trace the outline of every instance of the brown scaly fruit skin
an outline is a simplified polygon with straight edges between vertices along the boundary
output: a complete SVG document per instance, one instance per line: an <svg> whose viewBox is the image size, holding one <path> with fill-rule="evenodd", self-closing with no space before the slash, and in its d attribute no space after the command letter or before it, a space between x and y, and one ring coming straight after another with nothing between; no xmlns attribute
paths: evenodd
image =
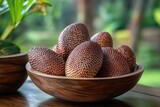
<svg viewBox="0 0 160 107"><path fill-rule="evenodd" d="M29 61L30 64L33 69L37 71L53 75L62 76L66 75L65 74L65 62L62 57L53 51L47 48L37 47L30 49L30 51L28 55Z"/></svg>
<svg viewBox="0 0 160 107"><path fill-rule="evenodd" d="M91 78L95 77L98 72L99 71L102 64L103 58L103 53L101 47L96 43L91 41L87 41L85 42L84 42L79 45L72 51L68 57L68 58L66 62L65 72L66 76L70 77L79 78Z"/></svg>
<svg viewBox="0 0 160 107"><path fill-rule="evenodd" d="M91 37L91 41L96 42L102 47L113 47L113 41L111 35L107 32L100 32L96 34Z"/></svg>
<svg viewBox="0 0 160 107"><path fill-rule="evenodd" d="M57 45L56 52L64 58L64 60L66 60L68 56L74 48L83 42L89 40L90 36L89 38L89 33L86 26L84 24L80 23L74 23L70 25L65 28L61 33L59 37Z"/></svg>
<svg viewBox="0 0 160 107"><path fill-rule="evenodd" d="M132 72L133 72L136 66L136 58L134 53L131 48L126 45L122 45L118 47L117 50L119 52L125 57L129 65L129 67L131 71Z"/></svg>
<svg viewBox="0 0 160 107"><path fill-rule="evenodd" d="M128 74L130 71L128 64L126 60L119 52L114 49L110 47L104 47L103 49L102 47L103 53L103 62L102 66L100 70L96 76L99 77L107 77L120 76L126 74Z"/></svg>

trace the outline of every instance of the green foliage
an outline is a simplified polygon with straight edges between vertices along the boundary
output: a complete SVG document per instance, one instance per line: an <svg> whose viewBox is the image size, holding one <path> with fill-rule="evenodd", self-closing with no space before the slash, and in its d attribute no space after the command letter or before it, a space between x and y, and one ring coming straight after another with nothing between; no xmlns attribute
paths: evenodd
<svg viewBox="0 0 160 107"><path fill-rule="evenodd" d="M4 0L0 0L0 7L2 5L3 1Z"/></svg>
<svg viewBox="0 0 160 107"><path fill-rule="evenodd" d="M141 43L140 47L139 45L139 50L137 56L138 61L137 62L141 63L146 67L144 68L148 69L154 68L160 65L156 65L159 64L160 58L159 53L156 51L155 50L154 46L148 43Z"/></svg>
<svg viewBox="0 0 160 107"><path fill-rule="evenodd" d="M153 27L158 27L158 24L156 20L155 19L155 15L156 9L160 6L156 5L158 4L158 0L152 0L154 1L150 1L146 2L145 9L146 10L142 13L143 15L142 19L143 17L143 19L141 23L141 24L143 28L146 27L155 26Z"/></svg>
<svg viewBox="0 0 160 107"><path fill-rule="evenodd" d="M38 10L41 10L42 14L43 12L45 16L46 14L45 7L46 5L50 5L48 1L49 0L6 0L7 5L4 1L0 1L0 15L1 15L8 11L10 12L10 17L11 17L9 21L8 20L8 24L4 31L0 37L0 40L6 40L12 31L16 28L17 28L17 27L24 17L25 17L31 13L32 13ZM0 46L1 47L2 47L0 51L0 55L6 55L15 54L19 52L20 52L20 51L19 47L18 47L12 43L7 42L5 41L1 41ZM4 3L5 5L3 5Z"/></svg>
<svg viewBox="0 0 160 107"><path fill-rule="evenodd" d="M96 20L96 26L98 30L100 29L104 31L112 32L118 29L121 29L125 27L129 18L130 11L126 12L125 0L118 0L114 1L110 0L106 1L105 0L99 5L101 5L98 10Z"/></svg>
<svg viewBox="0 0 160 107"><path fill-rule="evenodd" d="M29 7L30 7L34 4L32 3L36 1L34 0L30 0L26 2L27 1L21 0L7 0L7 2L11 18L9 23L5 30L0 39L3 40L7 39L7 38L12 31L17 27L24 17L25 16L27 15L29 11Z"/></svg>
<svg viewBox="0 0 160 107"><path fill-rule="evenodd" d="M116 30L124 29L128 27L129 23L130 20L133 15L134 11L133 12L134 8L135 0L129 0L131 1L125 0L99 0L102 2L98 5L100 5L96 12L96 18L95 23L97 31L101 30L111 32L111 33L115 31ZM143 18L141 24L141 26L142 28L147 27L158 27L160 24L158 25L160 18L159 19L160 14L159 10L158 12L160 1L160 0L145 0L147 1L142 0L145 5L144 10L142 13Z"/></svg>
<svg viewBox="0 0 160 107"><path fill-rule="evenodd" d="M8 10L8 5L5 5L7 4L3 1L5 0L0 0L0 16L7 12L9 9Z"/></svg>
<svg viewBox="0 0 160 107"><path fill-rule="evenodd" d="M38 10L41 10L42 14L43 12L45 16L46 13L45 8L46 5L51 5L48 2L48 0L26 0L28 1L20 0L7 0L7 3L9 10L11 18L10 22L6 28L6 29L2 35L0 39L3 40L7 39L7 38L12 31L17 27L24 17L28 15L30 13L34 12ZM33 9L32 7L33 5ZM2 9L3 11L3 8Z"/></svg>
<svg viewBox="0 0 160 107"><path fill-rule="evenodd" d="M51 12L52 16L51 16L53 21L53 25L56 30L60 31L66 26L77 21L77 16L76 16L77 14L76 7L74 3L74 0L56 0L54 3L52 13Z"/></svg>
<svg viewBox="0 0 160 107"><path fill-rule="evenodd" d="M11 18L9 21L9 23L7 27L5 29L0 39L1 39L0 44L0 55L8 55L20 53L20 48L14 44L13 43L4 41L9 35L18 25L21 21L24 16L28 11L25 11L24 13L23 9L24 11L23 7L25 6L23 6L25 2L23 1L25 0L6 0L8 5L3 8L2 6L1 11L2 9L1 13L3 13L7 11L5 10L9 10ZM27 2L31 4L31 2L35 1L33 0L29 0L31 1ZM0 2L1 4L1 6L3 2L4 1ZM28 7L31 5L27 5Z"/></svg>
<svg viewBox="0 0 160 107"><path fill-rule="evenodd" d="M31 30L33 31L28 32L27 31L24 35L20 37L15 40L14 39L14 43L16 43L19 47L20 45L20 47L23 51L28 52L28 50L34 46L34 47L38 46L38 47L42 46L43 47L53 48L53 46L57 43L58 37L58 36L53 33L55 32L43 30L44 31L37 31Z"/></svg>
<svg viewBox="0 0 160 107"><path fill-rule="evenodd" d="M45 5L49 5L50 7L49 1L47 0L36 0L38 1L34 0L26 0L28 1L20 0L7 0L7 2L9 6L10 13L13 26L15 27L21 22L23 18L29 14L29 12L39 10L37 9L45 9ZM30 10L32 6L34 6L32 10L30 11ZM42 10L42 12L45 12L45 10Z"/></svg>
<svg viewBox="0 0 160 107"><path fill-rule="evenodd" d="M9 6L11 18L12 23L15 28L19 23L21 20L23 16L22 13L22 9L24 1L25 0L13 0L15 1L11 0L7 0L7 2Z"/></svg>
<svg viewBox="0 0 160 107"><path fill-rule="evenodd" d="M160 25L160 8L156 8L154 12L154 18L156 22Z"/></svg>
<svg viewBox="0 0 160 107"><path fill-rule="evenodd" d="M14 44L10 42L6 41L2 40L4 41L0 40L0 56L5 55L9 55L16 54L20 53L20 48Z"/></svg>

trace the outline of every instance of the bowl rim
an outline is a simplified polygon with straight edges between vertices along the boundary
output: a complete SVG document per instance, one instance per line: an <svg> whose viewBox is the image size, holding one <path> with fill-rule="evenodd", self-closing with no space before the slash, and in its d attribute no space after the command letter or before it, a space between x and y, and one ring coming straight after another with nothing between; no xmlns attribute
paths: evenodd
<svg viewBox="0 0 160 107"><path fill-rule="evenodd" d="M17 57L27 55L27 53L23 52L20 53L11 55L8 55L0 56L0 59L7 58Z"/></svg>
<svg viewBox="0 0 160 107"><path fill-rule="evenodd" d="M120 76L108 77L101 77L87 78L76 78L63 76L59 76L51 75L43 73L37 71L32 69L29 62L27 62L26 66L25 66L27 71L35 75L36 75L48 78L61 79L77 80L106 80L113 79L124 78L136 75L140 73L143 73L144 69L144 66L140 64L137 64L138 68L137 66L137 70L131 73Z"/></svg>

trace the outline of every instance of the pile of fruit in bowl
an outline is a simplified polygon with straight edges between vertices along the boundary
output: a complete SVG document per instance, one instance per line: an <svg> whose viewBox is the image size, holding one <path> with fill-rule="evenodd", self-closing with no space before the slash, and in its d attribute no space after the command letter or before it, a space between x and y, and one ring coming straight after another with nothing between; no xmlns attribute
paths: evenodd
<svg viewBox="0 0 160 107"><path fill-rule="evenodd" d="M90 38L87 28L84 24L80 23L73 23L65 28L60 34L59 38L57 43L53 49L49 49L44 47L35 47L31 49L28 55L29 61L26 66L29 75L32 80L40 89L49 94L62 99L72 101L84 102L99 101L107 99L113 98L124 93L129 90L136 85L142 74L144 69L142 65L136 65L136 58L134 53L131 48L126 45L122 45L117 48L113 48L113 41L111 35L107 32L100 32L94 35Z"/></svg>

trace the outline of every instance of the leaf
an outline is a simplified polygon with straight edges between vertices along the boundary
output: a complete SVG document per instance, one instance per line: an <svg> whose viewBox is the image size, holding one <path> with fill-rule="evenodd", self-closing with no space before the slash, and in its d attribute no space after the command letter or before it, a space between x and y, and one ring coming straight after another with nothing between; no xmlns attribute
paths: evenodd
<svg viewBox="0 0 160 107"><path fill-rule="evenodd" d="M9 55L16 54L20 53L20 48L14 44L10 42L6 41L4 41L0 40L0 56L5 55Z"/></svg>
<svg viewBox="0 0 160 107"><path fill-rule="evenodd" d="M17 22L16 20L17 25L21 20L22 18L22 14L23 4L24 0L17 0L16 6L17 8L17 13L18 17L17 15Z"/></svg>
<svg viewBox="0 0 160 107"><path fill-rule="evenodd" d="M8 25L2 34L0 38L1 40L5 40L8 36L14 29L13 23L12 25L10 21Z"/></svg>
<svg viewBox="0 0 160 107"><path fill-rule="evenodd" d="M30 12L34 12L40 10L45 17L46 14L46 6L52 6L49 2L48 0L37 0L36 4L30 11Z"/></svg>
<svg viewBox="0 0 160 107"><path fill-rule="evenodd" d="M160 25L160 8L156 8L158 9L155 9L154 14L155 21Z"/></svg>
<svg viewBox="0 0 160 107"><path fill-rule="evenodd" d="M14 44L10 42L4 40L0 40L0 49L4 48L5 47L13 46Z"/></svg>
<svg viewBox="0 0 160 107"><path fill-rule="evenodd" d="M15 20L15 27L18 25L22 18L22 14L23 4L24 0L14 0L14 6L15 18L16 22Z"/></svg>
<svg viewBox="0 0 160 107"><path fill-rule="evenodd" d="M7 4L8 2L10 12L12 24L15 25L15 17L14 6L12 2L12 0L7 0Z"/></svg>
<svg viewBox="0 0 160 107"><path fill-rule="evenodd" d="M48 6L52 6L53 5L49 3L49 0L37 0L37 3L42 3Z"/></svg>
<svg viewBox="0 0 160 107"><path fill-rule="evenodd" d="M1 55L11 55L20 53L20 48L16 46L9 46L11 47L2 48L0 51Z"/></svg>
<svg viewBox="0 0 160 107"><path fill-rule="evenodd" d="M4 0L0 0L0 6L1 6Z"/></svg>
<svg viewBox="0 0 160 107"><path fill-rule="evenodd" d="M3 5L5 6L0 6L0 16L5 13L9 11L8 5Z"/></svg>
<svg viewBox="0 0 160 107"><path fill-rule="evenodd" d="M7 10L8 12L8 7L10 11L11 20L10 18L11 21L8 22L12 22L7 26L9 26L4 32L0 38L0 39L5 40L13 30L14 29L15 29L25 16L27 16L29 13L39 10L44 14L42 15L46 15L46 13L45 6L50 5L48 0L36 0L38 1L34 0L6 0L6 1L8 5L7 9L4 12L3 10L2 13L0 9L0 15L6 12ZM33 6L33 9L30 8ZM0 1L1 3L1 0Z"/></svg>
<svg viewBox="0 0 160 107"><path fill-rule="evenodd" d="M30 8L33 4L34 2L35 4L36 0L28 0L28 2L26 6L25 5L25 9Z"/></svg>
<svg viewBox="0 0 160 107"><path fill-rule="evenodd" d="M29 0L24 3L24 8L22 12L22 18L27 15L30 9L36 2L36 0Z"/></svg>
<svg viewBox="0 0 160 107"><path fill-rule="evenodd" d="M16 4L18 1L19 0L15 0L13 1L13 5L15 16L15 27L17 22L18 12L17 11L19 10L15 8L17 7L18 8L16 5Z"/></svg>
<svg viewBox="0 0 160 107"><path fill-rule="evenodd" d="M24 0L7 0L8 6L9 4L10 13L12 21L12 23L14 26L15 27L18 25L22 18L22 12Z"/></svg>

